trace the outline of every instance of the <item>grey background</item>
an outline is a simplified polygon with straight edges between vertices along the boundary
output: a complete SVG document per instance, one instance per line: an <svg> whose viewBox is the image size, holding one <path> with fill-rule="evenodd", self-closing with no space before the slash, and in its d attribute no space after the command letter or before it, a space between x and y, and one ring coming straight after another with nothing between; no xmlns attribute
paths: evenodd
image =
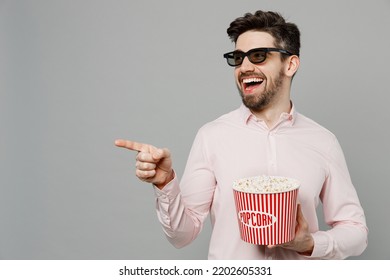
<svg viewBox="0 0 390 280"><path fill-rule="evenodd" d="M171 148L177 173L181 175L195 134L200 126L226 112L237 108L241 102L234 84L233 71L222 58L222 53L234 49L225 32L229 22L247 12L259 9L279 11L289 20L298 24L302 33L301 67L293 83L292 97L298 110L323 125L336 134L344 150L352 178L365 209L370 230L368 247L359 259L389 259L389 141L389 90L388 85L390 54L390 0L362 1L184 1L66 0L2 1L0 7L0 259L206 259L210 228L209 221L198 239L188 247L179 250L170 245L162 233L155 214L154 197L152 187L138 181L134 174L134 153L115 148L113 143L116 138L126 138Z"/></svg>

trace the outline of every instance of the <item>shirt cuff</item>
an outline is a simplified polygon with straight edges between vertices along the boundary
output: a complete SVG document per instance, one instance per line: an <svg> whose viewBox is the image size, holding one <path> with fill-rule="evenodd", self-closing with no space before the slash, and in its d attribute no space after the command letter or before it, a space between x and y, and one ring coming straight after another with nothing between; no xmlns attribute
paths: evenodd
<svg viewBox="0 0 390 280"><path fill-rule="evenodd" d="M153 185L154 191L157 198L167 198L170 200L174 199L180 192L179 184L178 179L175 172L174 173L174 177L169 183L164 186L164 188L160 189Z"/></svg>
<svg viewBox="0 0 390 280"><path fill-rule="evenodd" d="M175 199L179 198L180 192L179 183L176 175L174 172L174 177L169 183L164 186L164 188L160 189L155 186L153 186L156 198L156 208L157 216L162 226L165 233L169 238L172 238L176 235L172 227L170 209L174 203Z"/></svg>
<svg viewBox="0 0 390 280"><path fill-rule="evenodd" d="M319 231L317 232L312 234L312 236L314 240L314 246L313 251L310 257L308 258L323 258L328 254L329 248L329 244L330 242L329 237L327 233L323 231Z"/></svg>

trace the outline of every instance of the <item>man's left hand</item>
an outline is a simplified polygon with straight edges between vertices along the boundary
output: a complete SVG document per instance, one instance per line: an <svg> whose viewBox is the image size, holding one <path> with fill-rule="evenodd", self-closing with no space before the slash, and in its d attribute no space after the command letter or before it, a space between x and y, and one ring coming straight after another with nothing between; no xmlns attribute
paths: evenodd
<svg viewBox="0 0 390 280"><path fill-rule="evenodd" d="M298 204L297 209L297 221L294 240L283 244L275 245L269 245L268 248L280 247L296 251L301 254L306 255L311 255L314 247L314 241L312 236L310 232L309 233L309 228L308 224L303 215L300 204Z"/></svg>

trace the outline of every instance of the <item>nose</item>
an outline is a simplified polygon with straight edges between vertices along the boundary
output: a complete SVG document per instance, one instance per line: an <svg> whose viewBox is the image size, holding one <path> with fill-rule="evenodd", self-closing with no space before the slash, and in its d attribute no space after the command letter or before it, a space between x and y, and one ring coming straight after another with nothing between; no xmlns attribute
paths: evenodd
<svg viewBox="0 0 390 280"><path fill-rule="evenodd" d="M249 61L248 57L244 57L242 64L240 66L240 70L242 73L249 72L253 72L255 69L254 64Z"/></svg>

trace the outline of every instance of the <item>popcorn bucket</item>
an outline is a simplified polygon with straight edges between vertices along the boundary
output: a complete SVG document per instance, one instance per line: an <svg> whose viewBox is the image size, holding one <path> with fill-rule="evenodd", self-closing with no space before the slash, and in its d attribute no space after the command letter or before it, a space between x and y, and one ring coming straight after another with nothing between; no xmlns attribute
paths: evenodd
<svg viewBox="0 0 390 280"><path fill-rule="evenodd" d="M240 179L233 183L233 190L241 239L249 243L260 245L273 245L285 243L291 241L295 235L295 230L297 206L297 197L300 184L297 180L289 178L273 176L259 176Z"/></svg>

